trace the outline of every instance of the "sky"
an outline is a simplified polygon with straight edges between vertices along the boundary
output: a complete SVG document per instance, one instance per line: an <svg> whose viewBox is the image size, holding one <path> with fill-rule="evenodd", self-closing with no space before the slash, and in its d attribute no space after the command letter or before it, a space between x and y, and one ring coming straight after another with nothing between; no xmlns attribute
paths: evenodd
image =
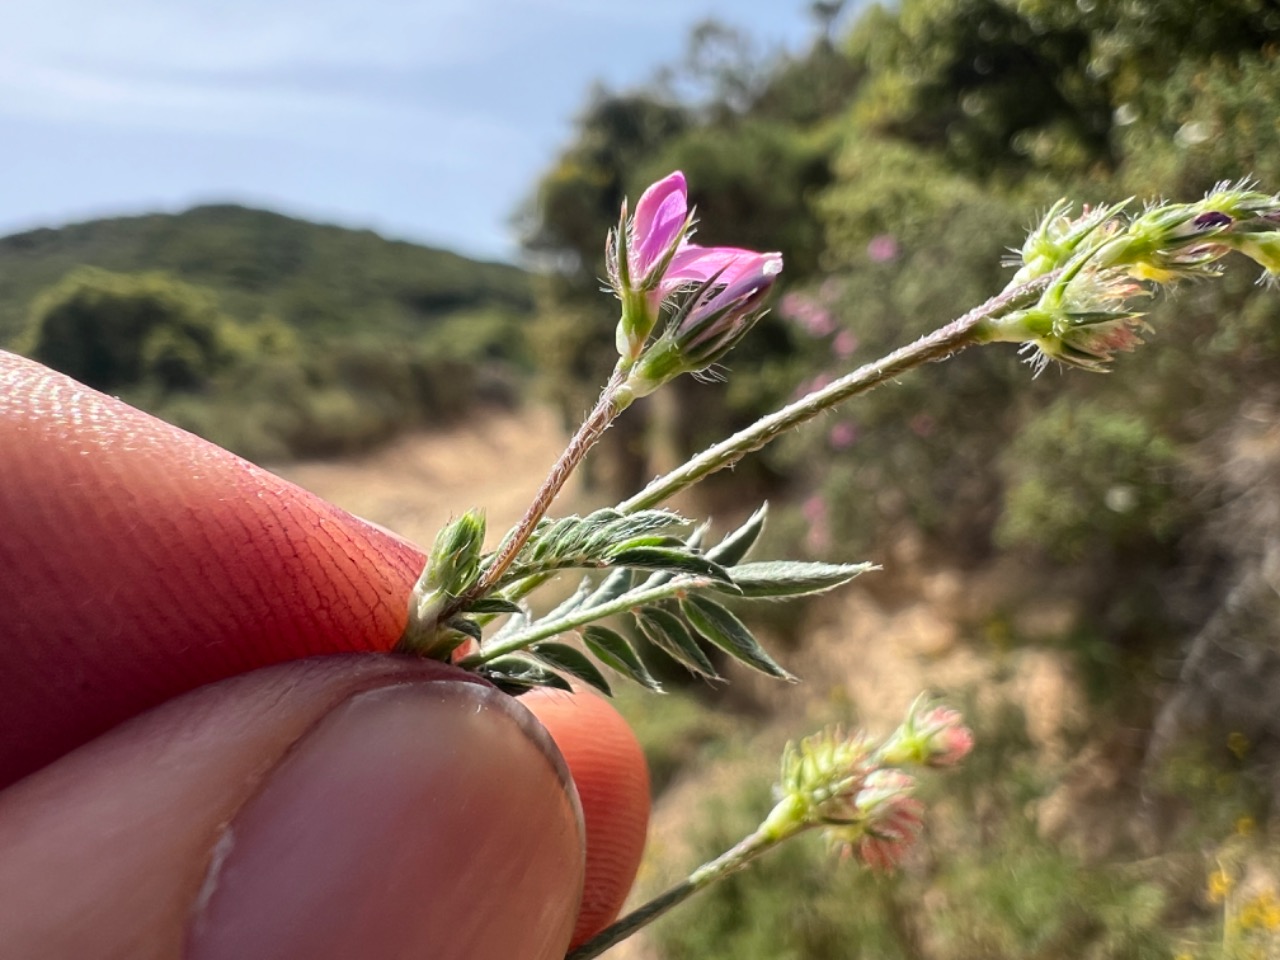
<svg viewBox="0 0 1280 960"><path fill-rule="evenodd" d="M750 32L764 50L803 47L813 34L805 0L111 0L11 0L0 7L0 235L105 216L184 209L197 203L238 202L499 260L518 256L512 216L538 176L572 137L572 122L596 80L622 90L648 80L659 66L679 60L691 26L709 15Z"/></svg>

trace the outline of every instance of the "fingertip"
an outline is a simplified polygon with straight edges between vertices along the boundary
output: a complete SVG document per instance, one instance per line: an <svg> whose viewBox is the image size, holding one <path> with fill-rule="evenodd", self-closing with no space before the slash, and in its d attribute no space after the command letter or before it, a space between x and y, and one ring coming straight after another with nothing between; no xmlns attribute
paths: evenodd
<svg viewBox="0 0 1280 960"><path fill-rule="evenodd" d="M583 855L580 813L562 761L545 732L510 699L449 666L365 655L316 659L256 672L173 701L60 760L0 795L0 941L6 955L67 960L84 956L290 958L423 956L550 960L564 955L581 891Z"/></svg>
<svg viewBox="0 0 1280 960"><path fill-rule="evenodd" d="M650 811L650 784L647 765L641 746L629 725L607 699L583 687L572 693L540 687L519 700L545 726L568 765L579 794L586 834L586 871L581 907L572 940L574 946L585 942L614 920L620 912L634 882L644 850Z"/></svg>
<svg viewBox="0 0 1280 960"><path fill-rule="evenodd" d="M529 749L531 732L496 691L472 685L453 688L418 684L386 688L356 696L326 717L288 757L227 829L191 926L187 953L191 960L273 960L403 956L466 960L563 957L577 909L583 863L576 805L554 753Z"/></svg>

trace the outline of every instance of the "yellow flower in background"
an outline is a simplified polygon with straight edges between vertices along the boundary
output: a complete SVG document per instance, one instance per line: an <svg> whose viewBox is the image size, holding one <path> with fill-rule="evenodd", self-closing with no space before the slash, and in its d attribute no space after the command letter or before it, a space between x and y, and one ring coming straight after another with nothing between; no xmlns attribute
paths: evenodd
<svg viewBox="0 0 1280 960"><path fill-rule="evenodd" d="M1206 892L1206 896L1210 903L1217 904L1223 902L1232 889L1233 884L1231 879L1223 869L1219 868L1209 875Z"/></svg>
<svg viewBox="0 0 1280 960"><path fill-rule="evenodd" d="M1247 902L1241 911L1239 923L1246 929L1256 929L1274 932L1280 929L1280 901L1273 890L1267 890Z"/></svg>
<svg viewBox="0 0 1280 960"><path fill-rule="evenodd" d="M1227 738L1227 749L1239 760L1243 760L1249 749L1250 745L1248 738L1242 733L1238 731L1232 731Z"/></svg>

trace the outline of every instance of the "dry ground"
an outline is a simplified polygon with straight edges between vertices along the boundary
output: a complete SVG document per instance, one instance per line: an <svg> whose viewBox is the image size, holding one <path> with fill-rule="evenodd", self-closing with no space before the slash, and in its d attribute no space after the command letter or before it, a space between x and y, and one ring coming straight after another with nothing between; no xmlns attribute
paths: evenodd
<svg viewBox="0 0 1280 960"><path fill-rule="evenodd" d="M489 414L444 430L409 434L367 455L339 460L301 462L273 468L275 472L353 513L384 526L427 548L442 524L473 506L486 510L491 543L517 519L567 440L552 412L531 408L519 411Z"/></svg>

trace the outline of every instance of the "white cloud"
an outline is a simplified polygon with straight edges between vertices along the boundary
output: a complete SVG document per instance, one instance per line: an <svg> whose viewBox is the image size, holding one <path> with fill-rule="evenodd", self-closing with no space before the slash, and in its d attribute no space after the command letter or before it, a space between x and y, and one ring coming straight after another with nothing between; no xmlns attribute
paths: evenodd
<svg viewBox="0 0 1280 960"><path fill-rule="evenodd" d="M91 0L53 0L49 2L12 4L0 18L0 51L29 60L122 67L140 71L171 70L236 73L313 66L348 66L374 63L389 67L423 61L452 62L483 54L487 39L494 36L484 15L486 3L445 0L426 2L384 0L375 7L359 0L222 0L117 0L108 4Z"/></svg>
<svg viewBox="0 0 1280 960"><path fill-rule="evenodd" d="M342 126L358 118L372 125L404 118L406 113L419 122L439 123L429 105L386 104L374 98L269 85L231 87L214 82L126 77L103 72L50 67L13 60L0 62L0 88L10 93L0 110L12 115L41 116L109 125L170 126L189 131L264 132L314 123Z"/></svg>
<svg viewBox="0 0 1280 960"><path fill-rule="evenodd" d="M403 91L386 78L386 70L421 63L458 62L493 55L484 44L501 43L495 32L482 30L484 2L501 4L503 0L433 0L429 3L382 2L373 16L360 0L275 0L263 4L234 0L214 4L150 0L119 0L114 4L58 0L49 4L23 4L0 15L0 116L184 134L232 135L279 140L343 152L420 150L425 135L470 151L510 149L518 134L494 119L454 103L446 92ZM326 67L343 70L354 79L372 80L342 91L309 84L306 70Z"/></svg>

